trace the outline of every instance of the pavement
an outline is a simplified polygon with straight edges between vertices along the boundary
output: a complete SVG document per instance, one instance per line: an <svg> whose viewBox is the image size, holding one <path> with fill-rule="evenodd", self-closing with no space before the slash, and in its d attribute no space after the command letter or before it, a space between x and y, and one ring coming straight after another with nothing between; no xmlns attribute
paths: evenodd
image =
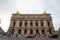
<svg viewBox="0 0 60 40"><path fill-rule="evenodd" d="M2 36L4 37L0 37L0 40L60 40L60 36L59 38L55 38L43 37L39 37L31 38L19 37L12 37Z"/></svg>

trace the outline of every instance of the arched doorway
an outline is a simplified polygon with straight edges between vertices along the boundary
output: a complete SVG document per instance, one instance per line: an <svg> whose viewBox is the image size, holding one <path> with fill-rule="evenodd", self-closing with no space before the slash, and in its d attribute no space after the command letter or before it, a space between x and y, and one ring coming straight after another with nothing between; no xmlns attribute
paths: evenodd
<svg viewBox="0 0 60 40"><path fill-rule="evenodd" d="M42 34L46 33L45 32L43 28L42 30Z"/></svg>
<svg viewBox="0 0 60 40"><path fill-rule="evenodd" d="M36 34L39 34L39 30L37 28L36 30Z"/></svg>
<svg viewBox="0 0 60 40"><path fill-rule="evenodd" d="M12 36L14 33L14 29L12 29Z"/></svg>
<svg viewBox="0 0 60 40"><path fill-rule="evenodd" d="M18 33L21 34L21 29L19 29Z"/></svg>
<svg viewBox="0 0 60 40"><path fill-rule="evenodd" d="M27 29L25 29L24 32L24 34L27 34Z"/></svg>
<svg viewBox="0 0 60 40"><path fill-rule="evenodd" d="M30 30L30 34L33 34L33 30L31 28Z"/></svg>
<svg viewBox="0 0 60 40"><path fill-rule="evenodd" d="M49 29L49 33L52 34L51 29Z"/></svg>

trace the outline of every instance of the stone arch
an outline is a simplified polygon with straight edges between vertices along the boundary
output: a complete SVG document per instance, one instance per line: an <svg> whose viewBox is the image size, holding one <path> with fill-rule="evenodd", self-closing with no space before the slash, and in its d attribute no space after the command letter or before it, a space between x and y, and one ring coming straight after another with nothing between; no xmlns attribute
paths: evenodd
<svg viewBox="0 0 60 40"><path fill-rule="evenodd" d="M13 26L17 25L16 24L16 22L13 22Z"/></svg>
<svg viewBox="0 0 60 40"><path fill-rule="evenodd" d="M38 25L38 22L36 20L35 24L37 28Z"/></svg>
<svg viewBox="0 0 60 40"><path fill-rule="evenodd" d="M27 34L27 29L25 29L24 32L24 34Z"/></svg>
<svg viewBox="0 0 60 40"><path fill-rule="evenodd" d="M21 34L21 29L19 29L18 33Z"/></svg>
<svg viewBox="0 0 60 40"><path fill-rule="evenodd" d="M33 26L33 22L31 20L30 22L30 26Z"/></svg>
<svg viewBox="0 0 60 40"><path fill-rule="evenodd" d="M12 36L14 33L14 29L12 29Z"/></svg>
<svg viewBox="0 0 60 40"><path fill-rule="evenodd" d="M42 34L45 34L45 32L43 28L42 30Z"/></svg>
<svg viewBox="0 0 60 40"><path fill-rule="evenodd" d="M49 34L52 34L51 29L49 29Z"/></svg>
<svg viewBox="0 0 60 40"><path fill-rule="evenodd" d="M31 28L30 30L30 34L33 34L33 30Z"/></svg>
<svg viewBox="0 0 60 40"><path fill-rule="evenodd" d="M39 34L39 30L37 28L36 30L36 34Z"/></svg>
<svg viewBox="0 0 60 40"><path fill-rule="evenodd" d="M48 21L47 20L47 25L50 26L50 22Z"/></svg>

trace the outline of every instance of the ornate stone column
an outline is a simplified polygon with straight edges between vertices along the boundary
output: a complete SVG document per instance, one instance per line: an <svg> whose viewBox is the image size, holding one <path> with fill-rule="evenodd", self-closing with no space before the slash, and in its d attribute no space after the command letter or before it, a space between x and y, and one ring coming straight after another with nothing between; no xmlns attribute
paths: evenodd
<svg viewBox="0 0 60 40"><path fill-rule="evenodd" d="M47 27L47 22L48 21L44 20L44 25L43 23L44 27Z"/></svg>
<svg viewBox="0 0 60 40"><path fill-rule="evenodd" d="M27 31L27 35L30 34L30 28L28 28Z"/></svg>
<svg viewBox="0 0 60 40"><path fill-rule="evenodd" d="M40 27L39 32L39 34L42 35L42 29Z"/></svg>
<svg viewBox="0 0 60 40"><path fill-rule="evenodd" d="M41 21L38 21L38 27L41 27Z"/></svg>
<svg viewBox="0 0 60 40"><path fill-rule="evenodd" d="M16 22L16 26L14 27L19 27L19 21L17 20Z"/></svg>
<svg viewBox="0 0 60 40"><path fill-rule="evenodd" d="M21 35L24 35L24 29L22 27L21 31Z"/></svg>
<svg viewBox="0 0 60 40"><path fill-rule="evenodd" d="M28 21L28 22L27 25L28 23L27 27L30 27L30 21Z"/></svg>
<svg viewBox="0 0 60 40"><path fill-rule="evenodd" d="M47 26L47 22L48 21L44 20L44 25L45 35L47 35L48 31L47 33L48 24Z"/></svg>
<svg viewBox="0 0 60 40"><path fill-rule="evenodd" d="M36 29L33 29L33 35L37 34L36 33Z"/></svg>
<svg viewBox="0 0 60 40"><path fill-rule="evenodd" d="M22 23L22 27L25 27L25 21L23 19Z"/></svg>
<svg viewBox="0 0 60 40"><path fill-rule="evenodd" d="M31 21L33 22L33 27L37 27L35 25L35 21Z"/></svg>

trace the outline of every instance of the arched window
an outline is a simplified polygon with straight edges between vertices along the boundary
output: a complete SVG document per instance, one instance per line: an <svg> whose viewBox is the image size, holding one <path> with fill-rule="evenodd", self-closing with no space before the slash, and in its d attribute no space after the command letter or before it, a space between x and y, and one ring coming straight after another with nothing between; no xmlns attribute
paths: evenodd
<svg viewBox="0 0 60 40"><path fill-rule="evenodd" d="M13 22L13 26L15 26L16 22Z"/></svg>
<svg viewBox="0 0 60 40"><path fill-rule="evenodd" d="M50 26L50 22L47 22L47 25Z"/></svg>
<svg viewBox="0 0 60 40"><path fill-rule="evenodd" d="M51 29L49 29L49 33L52 34Z"/></svg>
<svg viewBox="0 0 60 40"><path fill-rule="evenodd" d="M25 23L25 26L27 26L27 20Z"/></svg>
<svg viewBox="0 0 60 40"><path fill-rule="evenodd" d="M31 20L30 25L31 26L33 26L33 22Z"/></svg>
<svg viewBox="0 0 60 40"><path fill-rule="evenodd" d="M46 33L45 32L43 28L42 30L42 34Z"/></svg>
<svg viewBox="0 0 60 40"><path fill-rule="evenodd" d="M36 34L39 34L39 30L37 28L36 30Z"/></svg>
<svg viewBox="0 0 60 40"><path fill-rule="evenodd" d="M41 26L44 26L42 20L41 22Z"/></svg>
<svg viewBox="0 0 60 40"><path fill-rule="evenodd" d="M19 29L18 33L21 34L21 29Z"/></svg>
<svg viewBox="0 0 60 40"><path fill-rule="evenodd" d="M36 21L35 25L38 26L38 22Z"/></svg>
<svg viewBox="0 0 60 40"><path fill-rule="evenodd" d="M19 22L19 26L22 26L22 22Z"/></svg>
<svg viewBox="0 0 60 40"><path fill-rule="evenodd" d="M24 32L24 34L27 34L27 29L25 29Z"/></svg>
<svg viewBox="0 0 60 40"><path fill-rule="evenodd" d="M12 36L14 33L14 29L12 29Z"/></svg>
<svg viewBox="0 0 60 40"><path fill-rule="evenodd" d="M33 34L33 30L31 28L30 30L30 34Z"/></svg>

